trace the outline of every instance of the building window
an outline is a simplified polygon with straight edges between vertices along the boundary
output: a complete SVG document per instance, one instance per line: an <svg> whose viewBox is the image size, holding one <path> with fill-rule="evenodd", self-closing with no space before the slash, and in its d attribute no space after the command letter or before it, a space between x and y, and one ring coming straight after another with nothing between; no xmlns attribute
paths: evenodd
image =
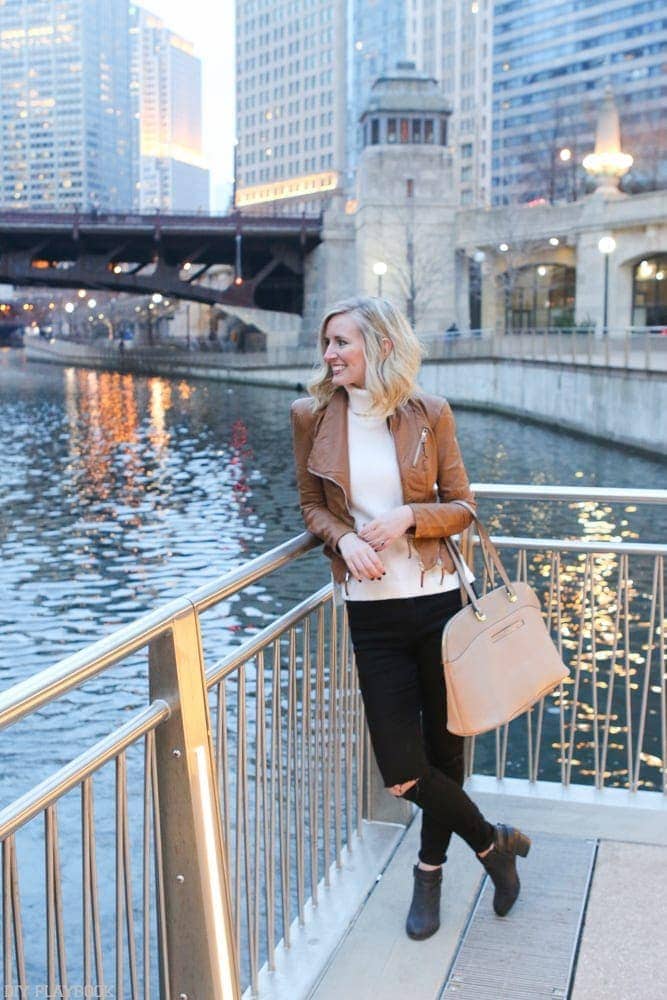
<svg viewBox="0 0 667 1000"><path fill-rule="evenodd" d="M379 119L375 118L371 120L371 144L375 145L379 143L380 140L379 135Z"/></svg>
<svg viewBox="0 0 667 1000"><path fill-rule="evenodd" d="M400 118L400 142L405 144L409 142L410 138L409 125L409 120L406 118Z"/></svg>
<svg viewBox="0 0 667 1000"><path fill-rule="evenodd" d="M387 121L387 142L391 144L396 142L397 134L397 118L389 118Z"/></svg>
<svg viewBox="0 0 667 1000"><path fill-rule="evenodd" d="M412 143L418 144L422 142L422 120L416 118L412 120Z"/></svg>
<svg viewBox="0 0 667 1000"><path fill-rule="evenodd" d="M424 123L424 142L430 144L434 143L434 124L433 119L426 119Z"/></svg>
<svg viewBox="0 0 667 1000"><path fill-rule="evenodd" d="M519 268L511 268L502 275L505 290L506 318L506 329L511 330L531 328L570 327L574 326L575 284L575 268L563 265L530 264Z"/></svg>
<svg viewBox="0 0 667 1000"><path fill-rule="evenodd" d="M414 195L414 181L411 177L406 180L406 196L408 199L412 199Z"/></svg>
<svg viewBox="0 0 667 1000"><path fill-rule="evenodd" d="M443 147L447 145L447 119L443 117L440 123L440 143Z"/></svg>
<svg viewBox="0 0 667 1000"><path fill-rule="evenodd" d="M667 327L667 255L663 254L642 259L634 268L633 277L633 301L632 322L633 326L644 326Z"/></svg>

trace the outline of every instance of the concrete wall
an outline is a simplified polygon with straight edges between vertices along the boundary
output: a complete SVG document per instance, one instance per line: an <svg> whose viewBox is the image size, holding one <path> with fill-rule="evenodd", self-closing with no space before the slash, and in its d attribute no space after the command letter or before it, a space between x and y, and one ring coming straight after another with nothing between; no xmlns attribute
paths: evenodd
<svg viewBox="0 0 667 1000"><path fill-rule="evenodd" d="M664 414L667 410L667 373L635 371L630 374L621 370L504 359L424 363L420 385L426 390L444 396L454 404L466 404L526 418L560 428L667 456L667 439L664 432ZM229 367L224 355L191 353L177 356L157 350L133 353L129 350L121 360L117 354L82 345L59 342L50 343L31 337L26 344L26 351L34 360L111 369L119 368L141 374L203 378L281 387L300 393L312 372L312 365L279 365L249 368Z"/></svg>
<svg viewBox="0 0 667 1000"><path fill-rule="evenodd" d="M558 365L508 359L424 364L421 382L424 389L444 396L454 403L476 404L500 412L529 417L561 428L661 454L667 456L667 439L664 432L664 415L667 411L667 373L634 372L630 375L620 370Z"/></svg>

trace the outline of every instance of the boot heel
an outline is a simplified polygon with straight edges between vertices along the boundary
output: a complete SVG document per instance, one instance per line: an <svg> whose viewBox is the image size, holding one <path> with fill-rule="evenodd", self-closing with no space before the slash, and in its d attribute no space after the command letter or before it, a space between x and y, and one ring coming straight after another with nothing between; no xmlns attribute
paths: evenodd
<svg viewBox="0 0 667 1000"><path fill-rule="evenodd" d="M529 837L522 833L518 833L516 844L516 853L520 856L524 858L528 855L531 845L531 841Z"/></svg>

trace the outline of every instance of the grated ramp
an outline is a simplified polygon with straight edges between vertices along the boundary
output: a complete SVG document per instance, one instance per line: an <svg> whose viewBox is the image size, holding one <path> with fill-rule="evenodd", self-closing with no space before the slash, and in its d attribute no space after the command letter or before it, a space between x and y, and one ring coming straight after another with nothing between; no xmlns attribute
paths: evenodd
<svg viewBox="0 0 667 1000"><path fill-rule="evenodd" d="M585 910L596 850L596 840L540 835L533 840L528 859L519 859L518 866L523 891L507 918L498 918L492 910L493 886L487 877L440 997L461 1000L536 1000L543 997L566 998L570 987L581 926Z"/></svg>

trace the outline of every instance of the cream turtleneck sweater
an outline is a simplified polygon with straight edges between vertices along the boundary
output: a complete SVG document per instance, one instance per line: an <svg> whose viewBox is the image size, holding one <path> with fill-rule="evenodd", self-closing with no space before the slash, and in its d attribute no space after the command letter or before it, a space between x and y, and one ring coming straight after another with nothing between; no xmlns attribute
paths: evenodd
<svg viewBox="0 0 667 1000"><path fill-rule="evenodd" d="M354 518L356 531L361 530L367 523L404 503L395 446L385 418L368 415L370 396L369 391L348 386L348 438L350 473L350 510ZM348 579L346 598L350 600L370 600L402 598L428 595L459 588L458 573L444 573L438 565L422 576L418 556L410 547L407 535L396 540L379 554L387 574L378 581ZM469 580L474 576L469 572Z"/></svg>

